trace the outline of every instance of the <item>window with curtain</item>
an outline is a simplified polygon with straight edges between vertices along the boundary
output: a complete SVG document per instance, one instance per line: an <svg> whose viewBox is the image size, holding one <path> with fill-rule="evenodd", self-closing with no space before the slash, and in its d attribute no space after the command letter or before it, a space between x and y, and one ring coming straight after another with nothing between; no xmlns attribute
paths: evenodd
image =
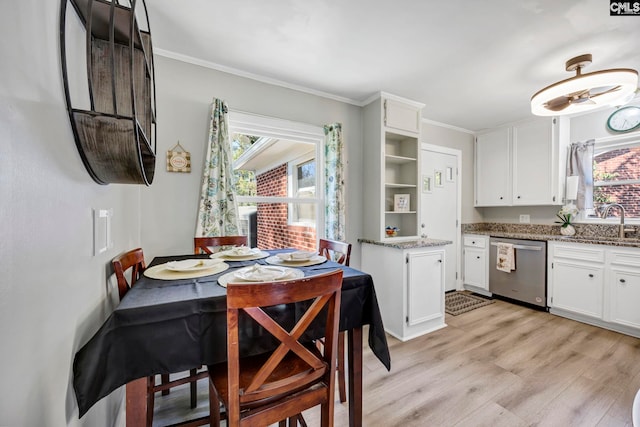
<svg viewBox="0 0 640 427"><path fill-rule="evenodd" d="M322 159L323 128L278 119L230 111L229 120L234 173L236 180L240 233L253 237L256 246L261 248L288 247L310 250L317 249L317 237L323 235L323 193L315 190L323 185L323 178L316 170L316 166Z"/></svg>
<svg viewBox="0 0 640 427"><path fill-rule="evenodd" d="M616 202L625 208L625 218L640 218L640 136L635 139L621 143L596 143L593 161L594 190L593 194L595 213L600 216L603 206ZM610 212L610 216L619 216L619 211L615 209Z"/></svg>

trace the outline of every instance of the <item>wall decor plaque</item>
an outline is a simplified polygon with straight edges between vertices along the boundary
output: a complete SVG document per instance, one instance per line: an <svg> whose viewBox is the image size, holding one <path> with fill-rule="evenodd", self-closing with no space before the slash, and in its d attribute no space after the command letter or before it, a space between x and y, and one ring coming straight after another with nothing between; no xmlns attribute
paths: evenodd
<svg viewBox="0 0 640 427"><path fill-rule="evenodd" d="M181 172L190 173L191 167L190 153L184 149L179 142L175 146L167 151L167 172Z"/></svg>

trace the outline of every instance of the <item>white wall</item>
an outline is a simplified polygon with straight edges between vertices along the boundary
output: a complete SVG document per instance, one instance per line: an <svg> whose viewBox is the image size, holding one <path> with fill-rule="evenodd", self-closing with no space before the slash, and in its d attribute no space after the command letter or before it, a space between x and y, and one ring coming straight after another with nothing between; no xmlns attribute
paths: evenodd
<svg viewBox="0 0 640 427"><path fill-rule="evenodd" d="M0 26L3 36L0 40L0 160L0 344L0 426L57 426L74 425L103 426L116 424L121 409L122 393L118 391L100 402L80 422L71 383L73 355L101 325L112 309L117 293L114 284L107 285L111 259L120 252L139 245L139 187L122 185L101 186L93 182L84 167L77 152L64 102L59 53L59 1L0 2ZM92 208L114 208L113 228L114 248L99 256L93 257Z"/></svg>
<svg viewBox="0 0 640 427"><path fill-rule="evenodd" d="M362 207L362 111L359 107L240 77L156 55L155 59L156 73L158 132L158 150L159 156L155 179L151 187L142 189L142 242L149 259L158 254L192 252L204 154L207 141L211 102L213 97L225 99L230 109L320 126L334 122L342 122L345 152L346 192L347 203L346 224L347 240L354 244L350 265L360 266L360 250L356 240L362 235L361 219L364 214ZM185 149L191 153L192 173L166 173L166 151L175 145L178 140Z"/></svg>

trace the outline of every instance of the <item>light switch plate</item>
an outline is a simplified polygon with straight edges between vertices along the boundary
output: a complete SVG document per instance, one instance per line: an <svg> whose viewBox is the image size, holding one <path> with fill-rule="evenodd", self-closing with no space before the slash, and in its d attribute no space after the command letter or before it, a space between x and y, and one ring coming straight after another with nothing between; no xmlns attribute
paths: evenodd
<svg viewBox="0 0 640 427"><path fill-rule="evenodd" d="M522 223L530 223L530 215L528 214L521 214L519 217L519 222Z"/></svg>
<svg viewBox="0 0 640 427"><path fill-rule="evenodd" d="M113 215L113 209L93 209L94 243L94 250L93 255L96 256L107 251L109 249L113 247L113 244L111 234L111 219Z"/></svg>

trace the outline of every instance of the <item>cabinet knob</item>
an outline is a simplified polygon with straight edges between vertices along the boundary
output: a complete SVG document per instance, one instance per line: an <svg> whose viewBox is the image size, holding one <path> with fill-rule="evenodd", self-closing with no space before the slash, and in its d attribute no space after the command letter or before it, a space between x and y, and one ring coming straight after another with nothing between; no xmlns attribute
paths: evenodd
<svg viewBox="0 0 640 427"><path fill-rule="evenodd" d="M521 197L522 196L517 196L517 199L520 199Z"/></svg>
<svg viewBox="0 0 640 427"><path fill-rule="evenodd" d="M480 259L482 257L478 256L477 255L477 259Z"/></svg>
<svg viewBox="0 0 640 427"><path fill-rule="evenodd" d="M620 283L624 283L627 281L624 279L620 279Z"/></svg>
<svg viewBox="0 0 640 427"><path fill-rule="evenodd" d="M437 260L439 261L437 262L442 263L442 260L440 259Z"/></svg>
<svg viewBox="0 0 640 427"><path fill-rule="evenodd" d="M587 275L591 278L592 278L595 276L592 274Z"/></svg>
<svg viewBox="0 0 640 427"><path fill-rule="evenodd" d="M475 245L477 243L475 241L471 241L473 242L471 243Z"/></svg>
<svg viewBox="0 0 640 427"><path fill-rule="evenodd" d="M502 195L501 197L499 197L500 200L504 200L503 199Z"/></svg>

